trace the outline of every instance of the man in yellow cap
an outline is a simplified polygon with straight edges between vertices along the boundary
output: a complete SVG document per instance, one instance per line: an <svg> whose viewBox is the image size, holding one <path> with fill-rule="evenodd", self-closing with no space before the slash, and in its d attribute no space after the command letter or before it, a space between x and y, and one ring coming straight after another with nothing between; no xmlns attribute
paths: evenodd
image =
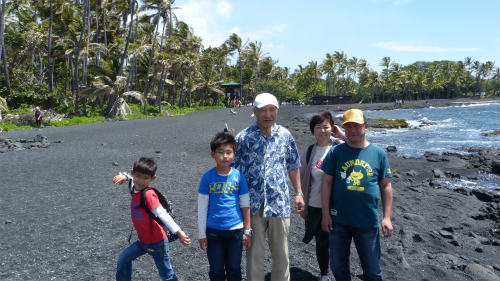
<svg viewBox="0 0 500 281"><path fill-rule="evenodd" d="M380 248L378 206L379 199L382 199L383 215L381 226L384 237L392 236L393 228L391 220L392 196L391 172L386 152L378 146L369 143L366 138L368 126L364 113L358 109L350 109L344 113L342 125L345 131L347 142L336 146L326 155L320 168L324 171L322 183L322 229L330 233L330 253L331 269L336 280L351 280L349 260L351 240L354 240L363 271L363 280L382 280L382 274L380 264L381 252Z"/></svg>

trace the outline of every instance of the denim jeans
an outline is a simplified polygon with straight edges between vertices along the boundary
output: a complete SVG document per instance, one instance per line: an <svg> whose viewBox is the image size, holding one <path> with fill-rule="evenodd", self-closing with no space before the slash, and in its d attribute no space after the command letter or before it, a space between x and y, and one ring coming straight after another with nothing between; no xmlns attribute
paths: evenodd
<svg viewBox="0 0 500 281"><path fill-rule="evenodd" d="M207 248L207 255L210 267L209 274L210 281L221 281L225 280L234 281L238 281L242 280L241 268L242 246L243 229L229 230L218 230L207 227L206 231L208 247Z"/></svg>
<svg viewBox="0 0 500 281"><path fill-rule="evenodd" d="M380 264L381 253L380 246L379 228L358 228L340 224L334 223L333 229L330 233L329 237L330 241L330 264L333 275L337 281L344 280L351 280L350 265L349 261L351 240L354 239L354 243L356 247L363 271L364 280L382 280L382 274Z"/></svg>
<svg viewBox="0 0 500 281"><path fill-rule="evenodd" d="M131 280L132 268L132 261L141 256L147 253L153 257L160 276L162 280L169 280L176 281L178 280L172 268L168 254L169 253L168 238L166 238L159 242L151 244L147 244L137 241L125 249L120 255L118 260L116 276L116 280Z"/></svg>

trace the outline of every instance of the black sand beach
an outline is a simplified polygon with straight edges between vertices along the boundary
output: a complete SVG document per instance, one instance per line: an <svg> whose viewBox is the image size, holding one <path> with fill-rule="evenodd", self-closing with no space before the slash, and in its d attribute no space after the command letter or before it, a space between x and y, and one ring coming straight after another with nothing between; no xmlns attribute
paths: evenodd
<svg viewBox="0 0 500 281"><path fill-rule="evenodd" d="M0 133L0 146L8 139L26 144L38 134L47 137L46 148L22 149L22 144L17 151L4 150L0 155L0 253L0 280L114 280L117 256L128 244L127 239L131 229L129 203L130 197L125 186L113 186L111 178L119 171L130 170L133 161L140 156L154 156L158 162L158 178L154 183L174 204L179 224L192 240L192 244L186 248L178 242L171 243L171 259L177 275L183 280L208 280L208 264L205 253L199 249L197 238L197 188L201 175L215 164L209 155L209 140L227 124L236 133L251 124L251 108L243 108L240 114L232 115L228 109L202 111L187 115L144 120L116 121L76 126ZM393 238L382 240L382 267L385 280L500 280L500 196L466 190L449 190L437 184L436 177L455 177L461 175L473 175L478 171L491 172L500 162L499 149L485 148L474 151L468 156L454 154L438 155L428 154L421 158L403 159L390 155L390 162L394 175ZM304 245L301 241L304 230L303 220L294 213L291 219L290 256L292 280L317 280L319 273L313 244ZM294 136L301 152L313 141L304 114L318 112L328 106L301 107L285 106L279 110L278 123L288 127ZM146 255L134 262L133 280L159 280L152 258ZM361 271L354 247L351 261L355 281ZM394 105L390 104L354 105L359 108L374 109ZM431 100L429 105L444 106L458 101ZM404 106L425 106L424 101L408 102ZM341 110L349 109L351 105L339 105ZM267 269L270 273L270 258L267 254ZM245 272L245 260L241 265Z"/></svg>

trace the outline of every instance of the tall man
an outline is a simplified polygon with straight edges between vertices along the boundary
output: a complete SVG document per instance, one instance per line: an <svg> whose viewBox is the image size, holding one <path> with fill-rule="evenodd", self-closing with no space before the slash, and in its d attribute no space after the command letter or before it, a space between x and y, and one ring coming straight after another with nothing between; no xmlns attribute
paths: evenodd
<svg viewBox="0 0 500 281"><path fill-rule="evenodd" d="M265 243L267 237L272 258L272 267L271 280L275 281L282 280L286 281L290 279L289 266L288 241L290 221L290 205L289 190L287 179L287 174L295 190L295 208L299 214L304 208L303 194L301 189L299 169L300 165L299 153L292 135L287 129L275 123L279 106L276 97L268 93L263 93L256 96L253 111L256 118L256 123L240 132L236 137L238 144L236 157L233 163L246 177L248 184L250 196L250 203L252 218L251 223L253 231L252 246L247 252L247 280L252 281L264 281L264 265Z"/></svg>
<svg viewBox="0 0 500 281"><path fill-rule="evenodd" d="M379 233L378 202L381 196L383 211L381 226L384 237L391 237L393 230L391 219L392 197L391 172L386 154L384 150L368 142L365 137L368 127L363 111L357 109L350 109L343 114L343 125L348 142L335 146L326 156L320 168L325 172L322 182L322 229L330 233L330 262L332 271L336 280L351 280L349 260L351 239L353 239L360 259L363 272L364 280L382 280L382 274L380 264L381 255Z"/></svg>

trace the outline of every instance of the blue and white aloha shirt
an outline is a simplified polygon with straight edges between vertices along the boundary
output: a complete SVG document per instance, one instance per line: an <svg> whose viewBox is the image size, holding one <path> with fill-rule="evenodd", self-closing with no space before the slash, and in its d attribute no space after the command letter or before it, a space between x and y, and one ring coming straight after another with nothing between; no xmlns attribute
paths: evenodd
<svg viewBox="0 0 500 281"><path fill-rule="evenodd" d="M236 156L233 163L233 167L239 167L239 169L245 176L249 187L251 212L254 217L257 214L261 205L264 204L263 217L280 217L285 218L290 217L290 203L288 182L287 181L289 172L301 167L299 153L296 144L290 132L285 128L279 125L275 124L269 137L266 137L256 124L254 124L239 133L235 138L238 144Z"/></svg>

